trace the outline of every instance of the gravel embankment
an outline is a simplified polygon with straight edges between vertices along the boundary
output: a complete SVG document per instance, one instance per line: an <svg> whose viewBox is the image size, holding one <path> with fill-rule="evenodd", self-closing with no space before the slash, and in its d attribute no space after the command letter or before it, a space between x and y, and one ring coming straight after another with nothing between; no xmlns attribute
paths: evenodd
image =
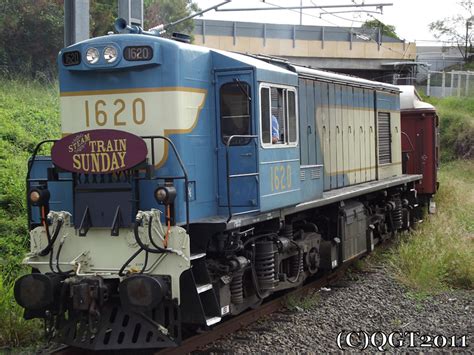
<svg viewBox="0 0 474 355"><path fill-rule="evenodd" d="M203 349L205 353L284 353L306 352L317 353L339 351L337 343L338 332L344 331L341 344L343 349L350 350L349 346L343 342L348 331L366 331L369 337L375 332L379 331L387 334L386 345L382 348L389 352L451 352L474 353L473 300L474 291L452 291L427 298L421 298L411 293L397 281L381 266L375 266L364 272L349 272L346 276L328 289L314 292L315 302L302 302L295 310L284 309L227 337L213 343ZM397 350L389 345L388 337L391 332L415 332L430 335L430 339L412 334L412 341L417 347L410 347L410 334L406 334L403 338L404 345ZM456 336L457 342L461 341L461 335L466 335L467 347L449 347L452 341L452 336ZM377 334L374 341L378 346L384 342L382 334ZM401 338L398 333L392 337L392 343L398 344ZM443 337L433 338L439 334L447 339L447 344L443 347ZM375 352L377 348L369 345L366 351ZM419 347L424 340L432 347ZM355 345L357 336L353 335L352 340ZM361 346L356 346L353 351L361 350ZM441 348L435 348L435 341Z"/></svg>

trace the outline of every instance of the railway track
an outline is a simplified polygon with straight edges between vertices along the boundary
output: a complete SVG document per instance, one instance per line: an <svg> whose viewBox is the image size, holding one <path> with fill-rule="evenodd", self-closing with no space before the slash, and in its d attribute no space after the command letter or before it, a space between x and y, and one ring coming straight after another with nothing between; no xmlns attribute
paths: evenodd
<svg viewBox="0 0 474 355"><path fill-rule="evenodd" d="M242 328L255 322L264 316L271 314L285 306L285 299L289 296L304 296L314 289L318 289L326 286L342 277L347 269L353 263L348 264L333 272L328 272L324 274L318 279L308 283L299 288L264 303L258 308L254 310L249 310L240 315L230 319L218 325L211 330L191 337L183 341L181 346L174 348L167 348L155 353L157 355L174 355L190 353Z"/></svg>
<svg viewBox="0 0 474 355"><path fill-rule="evenodd" d="M144 351L134 352L144 355L173 355L190 353L242 328L255 322L264 316L272 314L285 306L285 299L290 296L296 296L303 297L313 290L322 288L340 279L357 258L350 262L346 263L336 270L331 272L327 272L320 276L317 280L311 281L301 287L270 300L264 303L256 309L247 311L216 326L211 330L195 335L184 340L180 346L175 348L169 348L158 351L142 350ZM65 346L51 351L41 352L41 354L72 355L97 354L97 352L74 348ZM121 351L102 351L98 353L103 355L114 354L127 354L127 350Z"/></svg>

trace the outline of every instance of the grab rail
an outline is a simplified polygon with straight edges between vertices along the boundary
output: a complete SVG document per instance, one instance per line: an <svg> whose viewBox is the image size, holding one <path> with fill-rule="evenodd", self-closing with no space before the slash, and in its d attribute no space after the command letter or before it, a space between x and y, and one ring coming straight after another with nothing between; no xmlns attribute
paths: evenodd
<svg viewBox="0 0 474 355"><path fill-rule="evenodd" d="M259 172L252 173L238 174L230 175L229 160L229 149L231 141L236 138L247 138L255 140L259 135L233 135L228 138L226 145L226 178L227 196L228 212L229 216L226 222L228 223L232 218L232 208L230 196L230 179L235 178L251 176L259 176Z"/></svg>

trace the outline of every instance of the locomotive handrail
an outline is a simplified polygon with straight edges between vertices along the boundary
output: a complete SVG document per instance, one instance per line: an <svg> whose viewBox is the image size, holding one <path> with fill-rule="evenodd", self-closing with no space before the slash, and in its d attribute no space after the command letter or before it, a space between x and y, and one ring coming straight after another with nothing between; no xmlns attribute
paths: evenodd
<svg viewBox="0 0 474 355"><path fill-rule="evenodd" d="M150 139L151 143L152 151L152 163L153 167L155 166L154 147L154 139L162 139L169 143L174 153L183 172L183 177L174 177L174 179L180 179L184 178L185 186L185 194L186 216L186 230L189 234L189 219L190 221L189 214L189 183L188 174L185 167L183 162L173 142L166 136L157 135L155 136L141 136L142 139Z"/></svg>
<svg viewBox="0 0 474 355"><path fill-rule="evenodd" d="M254 139L258 138L258 135L233 135L228 138L226 145L226 183L228 211L229 216L226 222L228 223L232 218L232 209L230 197L230 178L236 178L244 176L258 176L258 172L249 174L238 174L230 175L229 160L229 149L231 141L235 138L249 138Z"/></svg>
<svg viewBox="0 0 474 355"><path fill-rule="evenodd" d="M32 168L37 154L42 145L46 143L54 143L58 140L56 139L51 139L47 140L44 140L37 144L34 150L30 160L28 163L28 169L26 177L27 181L29 180L31 173Z"/></svg>
<svg viewBox="0 0 474 355"><path fill-rule="evenodd" d="M48 139L50 140L45 140L40 142L37 144L29 161L28 162L28 169L27 171L25 184L27 188L26 191L26 205L29 206L29 189L30 185L29 185L31 173L36 157L42 145L46 143L54 143L58 140L56 139ZM31 229L31 208L27 208L28 228L29 229Z"/></svg>

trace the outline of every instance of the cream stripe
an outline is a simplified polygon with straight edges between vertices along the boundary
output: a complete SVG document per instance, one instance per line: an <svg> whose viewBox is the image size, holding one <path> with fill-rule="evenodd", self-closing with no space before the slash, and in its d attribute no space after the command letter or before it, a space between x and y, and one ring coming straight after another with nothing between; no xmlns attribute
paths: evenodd
<svg viewBox="0 0 474 355"><path fill-rule="evenodd" d="M69 92L61 92L59 96L63 97L78 96L99 95L119 94L124 93L124 94L131 93L161 92L172 91L183 91L188 92L207 93L206 89L193 88L187 87L162 87L160 88L134 88L124 89L102 90L83 91Z"/></svg>

